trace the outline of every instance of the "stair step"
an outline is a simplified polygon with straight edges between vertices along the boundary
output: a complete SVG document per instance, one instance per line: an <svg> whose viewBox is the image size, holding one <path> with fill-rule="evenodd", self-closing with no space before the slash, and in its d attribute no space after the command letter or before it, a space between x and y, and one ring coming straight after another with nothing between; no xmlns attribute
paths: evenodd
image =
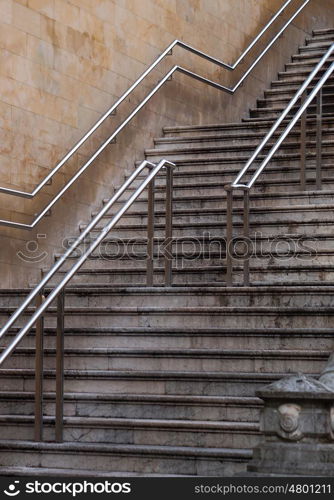
<svg viewBox="0 0 334 500"><path fill-rule="evenodd" d="M65 392L91 392L121 394L128 393L147 394L162 394L210 396L228 396L241 397L245 396L254 397L256 389L288 375L284 372L268 373L246 373L216 372L164 371L137 371L69 370L65 370ZM22 370L1 369L2 391L30 391L34 390L35 370L21 369ZM55 375L55 370L45 370L45 391L53 390Z"/></svg>
<svg viewBox="0 0 334 500"><path fill-rule="evenodd" d="M64 393L64 416L84 416L115 418L122 419L129 418L146 419L149 423L150 419L179 419L194 422L198 420L215 421L237 420L241 422L257 422L259 417L259 410L262 406L262 401L255 397L196 396L178 395L113 394L85 393ZM34 392L1 392L0 413L12 415L34 415ZM44 415L50 416L54 415L55 403L55 393L45 393L44 398Z"/></svg>
<svg viewBox="0 0 334 500"><path fill-rule="evenodd" d="M172 446L185 447L199 447L215 449L223 447L233 448L252 447L258 445L259 435L259 422L200 421L161 419L108 418L95 417L65 417L64 422L64 440L82 443L105 443L125 445ZM0 415L0 427L7 440L32 440L34 429L34 416L6 415ZM54 432L54 417L45 417L44 421L45 429L45 441L52 441Z"/></svg>
<svg viewBox="0 0 334 500"><path fill-rule="evenodd" d="M287 327L277 328L250 328L244 325L237 328L208 327L204 328L174 328L158 327L154 328L148 327L108 327L66 328L66 347L71 348L76 348L79 341L82 348L88 348L92 345L97 347L124 348L128 347L129 343L133 346L139 348L198 348L202 349L211 348L232 349L236 347L254 349L320 349L324 351L332 349L332 341L334 330L330 328L291 328ZM54 348L54 328L46 327L45 332L45 340L46 348ZM35 344L34 332L24 339L24 345L33 348ZM12 337L17 332L15 328L8 338Z"/></svg>
<svg viewBox="0 0 334 500"><path fill-rule="evenodd" d="M320 372L329 357L331 351L293 350L288 349L279 351L267 350L231 350L207 349L203 350L197 349L164 349L146 350L98 348L85 349L65 348L65 369L86 370L126 370L131 365L130 371L143 370L161 370L208 371L245 372L256 371L265 372L270 371L289 372L293 365L293 371L304 372L308 365L311 361L316 372ZM16 350L10 363L4 364L4 369L9 364L12 369L33 369L35 362L35 349L21 347ZM51 369L55 364L56 349L45 349L45 369Z"/></svg>
<svg viewBox="0 0 334 500"><path fill-rule="evenodd" d="M192 136L196 134L211 133L215 134L225 132L230 133L232 130L237 131L255 131L259 128L268 130L269 126L275 121L272 117L265 125L262 120L252 120L252 126L244 123L235 123L219 124L219 123L208 125L175 126L164 127L163 131L165 135L174 134L172 135L187 134L191 134ZM315 126L315 118L308 117L307 122L309 124ZM332 119L329 117L325 117L323 121L328 124L332 124ZM285 82L277 81L278 84L291 86L291 82ZM287 120L283 120L283 124L287 123Z"/></svg>
<svg viewBox="0 0 334 500"><path fill-rule="evenodd" d="M275 326L286 327L286 321L290 322L291 327L298 328L304 327L306 321L317 321L318 327L327 328L334 313L334 309L330 306L316 307L309 306L301 307L274 306L238 307L229 306L191 307L155 307L100 307L82 308L78 307L66 308L66 325L71 328L79 328L83 317L87 327L106 327L111 320L116 321L118 325L125 327L132 327L149 326L154 329L161 326L168 320L170 327L181 328L185 326L211 327L218 327L223 317L225 326L231 328L238 328L248 315L248 323L250 327L260 326L264 328L271 328ZM322 266L308 268L304 265L303 269L306 276L313 271L319 274L333 272L333 268ZM50 308L45 319L47 326L55 326L56 309ZM284 271L284 266L271 266L271 272L267 271L267 275L278 273L281 278L282 282L286 282ZM0 308L1 317L11 312L10 308ZM216 272L216 282L224 271L219 268ZM303 266L297 266L296 274L301 273ZM256 274L253 269L251 273Z"/></svg>
<svg viewBox="0 0 334 500"><path fill-rule="evenodd" d="M334 29L332 28L324 28L322 29L317 29L312 31L312 34L316 37L320 35L321 36L333 36L334 34Z"/></svg>
<svg viewBox="0 0 334 500"><path fill-rule="evenodd" d="M0 450L2 458L2 465L8 467L26 467L26 457L29 453L29 467L60 469L67 469L74 472L78 469L96 470L110 473L110 470L116 470L123 473L128 471L145 474L148 469L150 473L165 474L174 474L201 475L227 475L236 470L241 471L245 469L245 463L251 458L252 454L250 450L241 448L237 450L225 448L178 447L168 446L126 445L70 442L66 443L37 443L30 441L0 440Z"/></svg>
<svg viewBox="0 0 334 500"><path fill-rule="evenodd" d="M204 146L197 147L192 145L186 148L181 146L177 148L169 147L168 150L162 149L149 149L145 150L145 155L148 159L161 157L167 153L169 158L173 158L175 161L184 159L183 157L190 154L194 156L197 155L205 155L208 159L218 154L223 155L224 153L232 158L233 153L237 156L239 156L241 152L249 153L248 157L254 152L254 143L240 143L238 144L228 144ZM300 151L300 141L293 142L291 139L289 142L285 142L280 146L278 154L286 151L290 154L295 151ZM334 145L334 140L323 140L322 143L324 152L331 152ZM263 114L272 112L275 108L257 108L254 112ZM308 140L307 147L315 149L316 145L316 140ZM269 151L275 143L269 142L263 149L263 153Z"/></svg>

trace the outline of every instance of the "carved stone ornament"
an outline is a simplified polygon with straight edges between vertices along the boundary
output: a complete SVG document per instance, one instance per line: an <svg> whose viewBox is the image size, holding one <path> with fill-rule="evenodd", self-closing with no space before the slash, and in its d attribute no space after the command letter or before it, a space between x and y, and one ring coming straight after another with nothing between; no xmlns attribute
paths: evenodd
<svg viewBox="0 0 334 500"><path fill-rule="evenodd" d="M301 406L294 404L283 404L278 408L279 420L280 429L278 429L278 434L283 438L295 441L299 440L304 436L299 428L299 417L301 410Z"/></svg>

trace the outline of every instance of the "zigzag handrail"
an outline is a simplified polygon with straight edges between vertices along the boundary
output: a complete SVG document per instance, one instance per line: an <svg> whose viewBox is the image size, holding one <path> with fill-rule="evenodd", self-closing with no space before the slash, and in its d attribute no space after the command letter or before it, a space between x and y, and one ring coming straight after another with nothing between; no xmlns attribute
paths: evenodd
<svg viewBox="0 0 334 500"><path fill-rule="evenodd" d="M8 220L0 219L0 225L22 229L31 229L35 227L43 217L49 213L51 209L55 204L102 152L116 137L151 98L172 75L176 72L180 72L190 77L207 84L217 89L233 95L252 71L255 67L286 29L306 6L311 0L305 0L303 3L289 19L261 52L251 65L244 73L240 79L234 86L230 88L213 81L180 66L175 65L140 103L134 110L95 152L90 158L63 187L40 213L38 213L31 224L27 224L15 222ZM51 181L53 177L59 170L73 155L90 136L101 126L108 117L115 113L117 108L158 64L168 55L171 55L174 47L178 46L199 56L219 66L231 71L237 68L240 63L258 41L285 9L293 0L287 0L277 12L238 58L235 63L231 65L202 52L179 40L174 40L129 88L107 111L79 141L73 147L54 168L36 187L32 192L17 190L0 186L0 193L12 195L31 199L35 197L44 186Z"/></svg>

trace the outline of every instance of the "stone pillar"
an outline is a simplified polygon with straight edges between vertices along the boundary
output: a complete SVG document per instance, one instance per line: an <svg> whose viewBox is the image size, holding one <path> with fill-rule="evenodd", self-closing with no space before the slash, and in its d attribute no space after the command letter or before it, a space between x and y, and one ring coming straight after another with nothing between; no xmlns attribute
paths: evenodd
<svg viewBox="0 0 334 500"><path fill-rule="evenodd" d="M264 400L264 407L261 417L261 430L263 434L263 440L254 450L253 460L248 464L248 472L252 474L271 475L330 476L334 475L334 359L332 355L329 362L319 380L301 374L292 376L282 379L267 386L257 392L257 396Z"/></svg>

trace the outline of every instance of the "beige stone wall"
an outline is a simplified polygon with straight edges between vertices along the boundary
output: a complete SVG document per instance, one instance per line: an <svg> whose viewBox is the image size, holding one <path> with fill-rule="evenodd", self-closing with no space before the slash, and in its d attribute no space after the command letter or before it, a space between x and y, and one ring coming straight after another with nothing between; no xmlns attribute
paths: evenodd
<svg viewBox="0 0 334 500"><path fill-rule="evenodd" d="M0 185L30 192L75 142L130 85L171 41L178 38L224 61L233 62L280 5L283 0L0 0ZM193 124L239 120L260 94L312 27L327 27L333 17L333 0L312 0L312 4L293 25L233 98L178 75L161 90L120 136L116 145L112 145L58 204L51 215L30 232L1 227L0 263L2 288L26 285L37 277L40 268L49 264L65 236L75 236L78 232L78 224L89 220L91 212L134 165L134 161L142 159L145 147L152 147L152 137L161 135L162 126L177 124ZM73 173L159 79L174 64L179 64L228 85L233 85L241 72L231 74L178 48L121 107L119 113L104 126L56 176L53 183L32 200L0 194L1 218L29 223ZM32 256L45 251L49 256L42 262L24 262L16 255L19 250L27 253L25 246L29 240L38 240L39 248ZM241 71L254 59L261 45L248 56Z"/></svg>

